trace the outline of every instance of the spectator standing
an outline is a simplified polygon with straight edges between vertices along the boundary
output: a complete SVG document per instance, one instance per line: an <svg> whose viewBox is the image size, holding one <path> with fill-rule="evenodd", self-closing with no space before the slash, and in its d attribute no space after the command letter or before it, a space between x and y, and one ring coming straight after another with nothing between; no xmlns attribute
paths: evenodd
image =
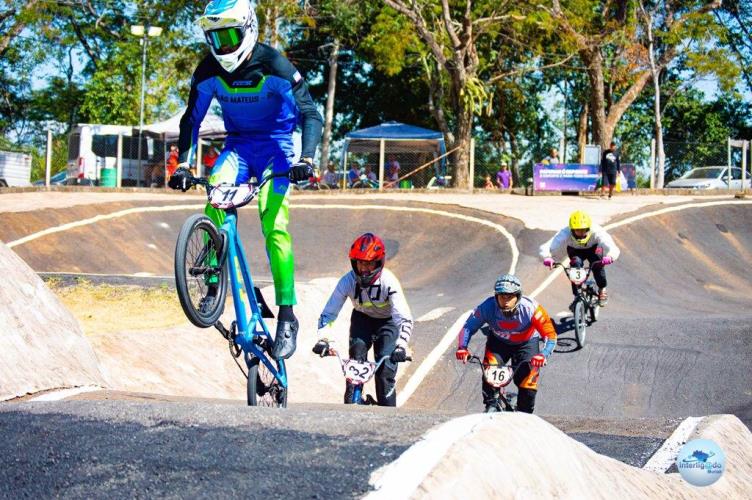
<svg viewBox="0 0 752 500"><path fill-rule="evenodd" d="M499 189L503 191L509 191L513 186L513 181L511 173L508 168L506 162L502 162L499 170L496 175L496 182Z"/></svg>
<svg viewBox="0 0 752 500"><path fill-rule="evenodd" d="M612 141L609 148L603 153L600 165L600 172L602 176L600 195L603 196L605 186L608 185L609 192L607 197L611 199L613 191L617 181L617 177L621 170L620 160L617 148L616 143Z"/></svg>
<svg viewBox="0 0 752 500"><path fill-rule="evenodd" d="M545 158L544 159L542 163L545 164L552 165L559 164L563 163L559 157L558 150L555 148L551 148L550 151L549 155Z"/></svg>
<svg viewBox="0 0 752 500"><path fill-rule="evenodd" d="M170 177L173 175L178 166L178 159L179 155L178 148L176 144L171 144L170 148L170 152L168 158L166 168L167 166L167 176Z"/></svg>
<svg viewBox="0 0 752 500"><path fill-rule="evenodd" d="M486 174L485 176L484 185L484 189L495 189L495 187L491 178L490 174Z"/></svg>
<svg viewBox="0 0 752 500"><path fill-rule="evenodd" d="M204 175L207 177L211 175L211 172L216 162L219 155L214 145L209 145L206 152L203 156L202 161L205 171Z"/></svg>

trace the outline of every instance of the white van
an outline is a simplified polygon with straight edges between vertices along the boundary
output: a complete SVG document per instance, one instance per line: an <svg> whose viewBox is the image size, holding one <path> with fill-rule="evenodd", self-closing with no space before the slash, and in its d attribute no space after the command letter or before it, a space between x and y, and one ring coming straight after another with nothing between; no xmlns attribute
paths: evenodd
<svg viewBox="0 0 752 500"><path fill-rule="evenodd" d="M143 169L158 156L163 163L164 159L163 149L164 145L150 137L142 136L141 145L142 171L139 173L138 146L137 137L133 136L134 131L133 127L127 126L92 124L79 124L72 129L69 135L69 140L67 170L67 183L72 184L80 184L89 185L98 184L101 178L101 168L117 168L117 151L118 135L123 135L122 152L122 186L134 186L144 179ZM139 133L136 128L135 134Z"/></svg>
<svg viewBox="0 0 752 500"><path fill-rule="evenodd" d="M18 152L14 152L0 151L0 187L17 186L29 186L32 164L32 158L30 154Z"/></svg>

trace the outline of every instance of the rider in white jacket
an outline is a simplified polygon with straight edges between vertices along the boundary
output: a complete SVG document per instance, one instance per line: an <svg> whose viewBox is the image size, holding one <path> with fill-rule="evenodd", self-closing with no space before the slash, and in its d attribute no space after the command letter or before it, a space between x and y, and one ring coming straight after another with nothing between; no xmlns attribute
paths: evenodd
<svg viewBox="0 0 752 500"><path fill-rule="evenodd" d="M583 211L579 210L571 213L568 226L562 229L551 239L541 245L539 253L546 267L552 268L554 263L554 256L562 257L565 253L569 258L571 267L583 267L583 261L587 260L592 270L594 278L599 289L599 302L601 306L605 306L608 299L605 266L611 264L618 259L620 252L612 237L600 226L592 223L590 216Z"/></svg>
<svg viewBox="0 0 752 500"><path fill-rule="evenodd" d="M378 404L382 406L396 406L396 381L397 363L406 360L408 343L412 332L413 319L400 283L394 274L384 267L385 257L385 246L380 237L367 233L354 240L349 255L353 269L340 279L319 317L319 329L324 328L335 321L345 301L350 298L354 309L351 317L349 354L351 359L365 360L369 349L373 344L375 359L389 356L376 373L375 383ZM346 384L345 403L351 403L352 385Z"/></svg>

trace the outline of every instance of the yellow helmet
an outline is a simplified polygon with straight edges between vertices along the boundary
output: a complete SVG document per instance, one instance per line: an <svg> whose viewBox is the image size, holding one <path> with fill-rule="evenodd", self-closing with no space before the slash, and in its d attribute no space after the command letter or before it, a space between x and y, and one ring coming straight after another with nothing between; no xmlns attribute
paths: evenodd
<svg viewBox="0 0 752 500"><path fill-rule="evenodd" d="M591 225L591 218L585 211L577 210L570 215L569 222L569 226L572 238L580 244L586 244L591 235L590 229ZM576 237L573 232L575 230L587 230L587 233L585 237L581 238Z"/></svg>

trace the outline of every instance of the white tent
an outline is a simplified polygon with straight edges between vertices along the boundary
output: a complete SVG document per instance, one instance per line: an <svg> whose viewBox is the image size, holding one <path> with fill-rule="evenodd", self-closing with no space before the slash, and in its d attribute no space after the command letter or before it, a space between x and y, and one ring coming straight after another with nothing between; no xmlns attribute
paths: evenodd
<svg viewBox="0 0 752 500"><path fill-rule="evenodd" d="M176 140L179 135L180 120L185 112L185 107L180 112L166 120L147 125L143 128L144 133L160 135L165 141ZM226 135L223 118L208 112L201 123L199 134L200 138L224 138ZM134 132L137 134L137 127Z"/></svg>

